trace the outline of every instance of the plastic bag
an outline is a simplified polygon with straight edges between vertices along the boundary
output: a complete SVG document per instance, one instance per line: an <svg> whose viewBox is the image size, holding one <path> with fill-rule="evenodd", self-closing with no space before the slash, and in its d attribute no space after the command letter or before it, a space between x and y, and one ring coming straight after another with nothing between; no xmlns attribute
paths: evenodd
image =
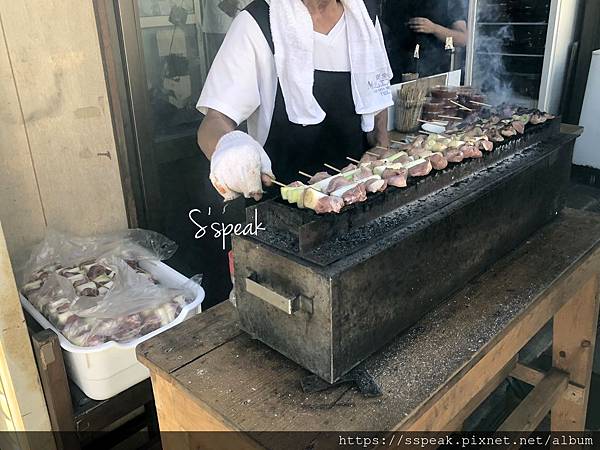
<svg viewBox="0 0 600 450"><path fill-rule="evenodd" d="M40 287L35 283L27 283L22 289L32 304L73 344L81 346L95 346L108 341L125 342L145 335L174 321L180 314L184 306L194 301L197 295L197 287L201 284L202 276L197 275L179 289L165 287L157 283L148 272L144 271L135 263L113 258L98 260L84 269L80 266L65 268L55 268L55 272L45 272ZM81 271L90 276L80 280ZM101 289L110 284L110 288L101 293ZM87 284L93 284L100 287L91 288Z"/></svg>
<svg viewBox="0 0 600 450"><path fill-rule="evenodd" d="M71 308L76 314L82 317L103 318L116 318L159 307L168 302L172 302L176 298L180 301L191 302L196 296L194 285L201 284L201 275L197 275L178 290L160 285L146 272L141 270L136 270L136 266L116 258L107 260L101 260L97 262L110 269L115 273L113 287L103 296L81 296L72 303Z"/></svg>
<svg viewBox="0 0 600 450"><path fill-rule="evenodd" d="M133 229L90 237L78 237L70 236L55 230L49 229L43 241L35 247L28 261L20 271L21 282L30 279L35 272L46 267L55 265L63 267L73 266L102 258L118 257L124 260L167 260L177 251L177 244L159 233L147 230Z"/></svg>
<svg viewBox="0 0 600 450"><path fill-rule="evenodd" d="M94 346L112 340L118 342L126 342L149 333L174 321L180 314L184 306L192 302L196 296L195 286L201 284L201 276L197 275L179 289L168 288L156 284L141 276L126 264L127 268L118 266L114 288L103 297L80 297L71 303L70 312L76 319L66 321L62 333L74 344L82 346ZM124 280L118 281L125 271Z"/></svg>
<svg viewBox="0 0 600 450"><path fill-rule="evenodd" d="M143 230L129 230L124 232L90 238L71 238L55 231L50 231L31 257L24 271L26 283L22 283L21 291L36 308L71 342L80 346L94 346L109 341L125 342L145 335L176 320L184 306L195 300L202 275L197 275L178 290L160 285L152 276L138 265L138 261L166 259L176 251L176 245L160 234Z"/></svg>

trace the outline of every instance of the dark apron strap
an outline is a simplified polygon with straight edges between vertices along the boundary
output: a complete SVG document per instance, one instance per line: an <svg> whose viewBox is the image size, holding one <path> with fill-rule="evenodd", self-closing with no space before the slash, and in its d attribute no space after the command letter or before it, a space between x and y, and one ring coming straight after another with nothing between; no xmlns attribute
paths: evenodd
<svg viewBox="0 0 600 450"><path fill-rule="evenodd" d="M245 9L254 19L257 23L263 34L272 52L274 53L274 45L271 30L269 18L269 6L265 0L253 0Z"/></svg>

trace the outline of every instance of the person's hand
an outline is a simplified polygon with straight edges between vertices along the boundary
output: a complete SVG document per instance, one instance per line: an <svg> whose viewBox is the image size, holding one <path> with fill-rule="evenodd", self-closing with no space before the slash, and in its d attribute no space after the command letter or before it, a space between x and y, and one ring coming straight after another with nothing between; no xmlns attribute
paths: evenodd
<svg viewBox="0 0 600 450"><path fill-rule="evenodd" d="M217 144L215 151L211 157L211 164L210 179L213 185L226 201L232 200L242 195L247 198L261 199L263 193L262 184L270 186L275 178L272 172L270 159L260 144L247 134L240 131L233 131L224 135Z"/></svg>
<svg viewBox="0 0 600 450"><path fill-rule="evenodd" d="M413 31L418 33L431 34L435 33L436 28L437 24L426 18L420 17L416 17L410 19L408 23L409 28Z"/></svg>

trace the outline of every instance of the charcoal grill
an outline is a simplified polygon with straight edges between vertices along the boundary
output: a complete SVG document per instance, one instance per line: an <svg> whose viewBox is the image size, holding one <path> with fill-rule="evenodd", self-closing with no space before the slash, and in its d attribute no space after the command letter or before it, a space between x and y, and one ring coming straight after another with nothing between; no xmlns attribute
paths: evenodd
<svg viewBox="0 0 600 450"><path fill-rule="evenodd" d="M365 202L345 208L341 213L321 216L277 199L267 200L247 209L248 221L256 214L267 230L254 237L236 237L233 241L237 306L242 329L332 384L368 356L411 325L455 291L558 214L563 204L563 193L568 183L575 136L561 133L559 118L528 128L527 134L501 144L483 158L450 165L446 170L418 179L411 179L408 188L392 188L372 196Z"/></svg>

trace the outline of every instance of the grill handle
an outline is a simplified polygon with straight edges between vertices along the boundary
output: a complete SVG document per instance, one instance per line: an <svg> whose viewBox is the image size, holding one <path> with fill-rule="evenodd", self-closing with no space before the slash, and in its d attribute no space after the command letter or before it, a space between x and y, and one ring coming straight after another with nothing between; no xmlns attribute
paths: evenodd
<svg viewBox="0 0 600 450"><path fill-rule="evenodd" d="M263 285L256 281L256 275L252 274L245 279L245 283L246 291L252 295L259 298L264 301L289 315L291 315L301 309L312 314L312 300L300 294L292 296L287 296L276 292L273 288Z"/></svg>

